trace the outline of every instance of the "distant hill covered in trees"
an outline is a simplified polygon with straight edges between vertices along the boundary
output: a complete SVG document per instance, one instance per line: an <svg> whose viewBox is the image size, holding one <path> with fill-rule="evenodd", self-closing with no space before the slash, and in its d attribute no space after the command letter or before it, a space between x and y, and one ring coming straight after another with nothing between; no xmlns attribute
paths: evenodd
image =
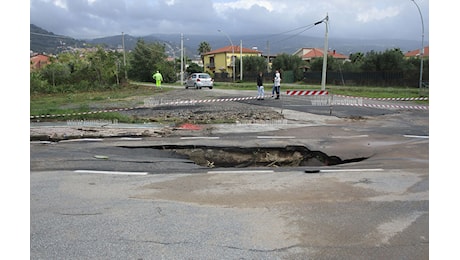
<svg viewBox="0 0 460 260"><path fill-rule="evenodd" d="M55 34L47 31L35 25L30 24L30 50L34 52L41 53L55 54L60 52L68 46L76 47L78 48L83 47L87 44L85 41L74 39L70 37Z"/></svg>

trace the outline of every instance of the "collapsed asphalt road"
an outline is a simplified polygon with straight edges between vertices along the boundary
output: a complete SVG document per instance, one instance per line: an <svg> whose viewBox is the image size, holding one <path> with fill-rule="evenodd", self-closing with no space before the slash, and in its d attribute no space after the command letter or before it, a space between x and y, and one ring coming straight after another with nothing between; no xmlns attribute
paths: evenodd
<svg viewBox="0 0 460 260"><path fill-rule="evenodd" d="M428 130L428 111L394 110L379 116L341 117L321 115L283 109L282 120L251 123L219 124L207 125L197 129L156 126L136 132L132 129L112 127L112 137L103 137L96 131L86 131L89 135L79 139L66 139L55 130L55 140L31 141L31 258L73 258L156 259L160 258L225 259L428 259L429 245L428 221L429 217ZM269 147L303 147L345 160L360 158L367 159L330 166L322 164L309 165L255 164L239 168L218 166L208 157L219 152L213 151L205 157L209 164L197 164L190 156L195 150L179 153L173 149L159 149L162 145L166 148L191 147L236 147L240 148ZM31 135L45 134L32 126Z"/></svg>

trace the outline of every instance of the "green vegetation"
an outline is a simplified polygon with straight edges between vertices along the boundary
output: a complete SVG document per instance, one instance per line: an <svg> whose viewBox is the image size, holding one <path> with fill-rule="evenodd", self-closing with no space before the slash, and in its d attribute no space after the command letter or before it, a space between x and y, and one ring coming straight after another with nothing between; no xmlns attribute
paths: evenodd
<svg viewBox="0 0 460 260"><path fill-rule="evenodd" d="M104 110L109 109L136 107L144 104L144 98L151 97L154 93L170 91L174 88L165 87L161 90L157 90L153 91L152 87L145 86L134 84L130 84L124 87L112 90L98 91L90 91L74 93L38 94L31 95L30 104L30 114L34 116L59 114L60 115ZM332 95L342 95L373 98L403 98L419 97L419 88L395 87L331 86L326 88ZM116 112L107 112L103 113L78 115L69 115L46 119L48 120L86 120L90 119L109 120L116 120L121 123L136 123L138 119ZM216 89L256 90L254 83L250 82L236 83L228 83L218 82L214 84ZM321 85L307 85L300 83L296 84L288 84L282 85L282 91L291 90L321 90ZM174 121L179 119L170 118L164 122ZM422 104L428 104L428 101L418 101ZM269 87L266 87L266 92L271 91Z"/></svg>
<svg viewBox="0 0 460 260"><path fill-rule="evenodd" d="M133 52L128 53L125 67L123 54L115 51L106 51L101 46L92 51L71 53L61 53L57 58L52 58L51 63L38 70L30 71L30 116L53 115L66 115L57 117L50 117L45 120L90 119L114 120L131 123L136 122L136 118L115 112L107 112L94 114L72 115L67 114L86 113L111 109L136 107L144 104L144 99L151 96L154 88L128 83L125 72L131 81L152 82L152 73L157 70L161 72L166 84L178 85L176 72L180 71L180 62L166 60L165 46L157 43L151 44L139 39ZM406 60L398 48L381 53L371 52L367 54L357 53L350 56L351 61L344 64L331 58L328 62L328 75L332 76L335 71L346 72L379 72L396 71L404 74L402 85L411 85L406 82L417 81L417 68L419 60L413 59ZM344 86L327 84L327 90L334 95L343 95L374 98L406 98L428 96L428 92L421 94L419 89L414 87L391 87L391 82L379 77L385 87L368 86ZM287 90L318 90L322 88L318 85L306 84L305 76L301 69L308 65L298 57L286 54L280 54L273 62L273 67L290 73L293 79L300 83L290 84L282 83L281 88L283 92ZM244 72L257 72L266 69L266 60L261 57L243 57ZM251 90L256 91L255 81L233 83L215 82L215 89L228 89ZM322 60L318 59L309 64L311 71L319 70L322 66ZM204 42L199 46L199 53L210 51L210 46ZM187 67L187 72L194 72L201 69L197 65ZM267 82L266 93L271 93L271 84ZM424 75L428 75L428 61L427 59ZM154 91L169 91L166 86L161 90ZM314 78L310 78L315 83L319 81ZM419 101L424 104L428 101Z"/></svg>
<svg viewBox="0 0 460 260"><path fill-rule="evenodd" d="M418 88L398 87L365 87L361 86L357 87L343 86L335 86L327 88L332 94L341 95L360 97L375 98L413 98L420 97Z"/></svg>
<svg viewBox="0 0 460 260"><path fill-rule="evenodd" d="M121 108L136 107L144 104L144 98L149 97L154 93L169 91L170 89L164 88L161 90L155 90L151 87L136 85L127 85L125 87L113 90L97 91L92 91L73 93L39 94L31 95L30 104L30 112L31 116L49 115L57 115L70 114ZM117 112L108 112L104 113L77 115L68 115L55 118L49 118L48 120L89 119L114 120L118 120L118 122L131 123L136 123L135 119Z"/></svg>
<svg viewBox="0 0 460 260"><path fill-rule="evenodd" d="M400 87L381 87L359 86L327 86L326 90L332 94L341 95L354 96L358 97L379 98L386 98L403 97L407 98L420 97L418 88ZM216 82L214 85L214 88L219 89L229 89L252 90L256 90L255 84L251 82L233 83ZM293 84L281 84L281 89L283 92L287 90L321 90L321 85L313 85L301 83L295 83ZM265 92L271 91L271 85L267 84L265 87Z"/></svg>

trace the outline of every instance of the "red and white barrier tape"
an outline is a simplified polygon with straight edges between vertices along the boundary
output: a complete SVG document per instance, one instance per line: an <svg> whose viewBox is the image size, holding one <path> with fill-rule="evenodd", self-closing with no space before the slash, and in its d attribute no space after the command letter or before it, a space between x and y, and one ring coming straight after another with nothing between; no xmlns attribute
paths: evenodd
<svg viewBox="0 0 460 260"><path fill-rule="evenodd" d="M359 104L341 103L333 103L333 105L351 106L364 107L378 108L391 109L403 109L422 110L428 110L429 108L428 106L424 106L406 105L394 105L374 104Z"/></svg>
<svg viewBox="0 0 460 260"><path fill-rule="evenodd" d="M360 98L368 100L385 101L427 101L428 99L428 97L418 97L400 98L374 98L362 97L358 97L342 95L333 95L336 97L356 98Z"/></svg>
<svg viewBox="0 0 460 260"><path fill-rule="evenodd" d="M97 111L82 112L76 113L43 115L31 116L30 115L30 119L41 118L49 118L69 116L73 116L94 114L126 111L145 108L149 108L158 106L173 105L185 105L203 103L227 102L238 101L251 100L260 98L256 96L254 97L241 97L229 98L215 99L193 100L178 101L170 102L148 106L145 105L143 106L124 108L112 109ZM427 110L429 106L412 106L390 105L366 104L333 103L333 105L363 106L367 107L388 108L411 109L418 109ZM289 95L319 95L321 96L330 94L327 91L298 91L296 90L292 91L288 90L286 93ZM395 100L402 101L403 97L399 99L375 99L378 100ZM421 99L413 98L412 100L424 100L426 99ZM355 98L357 97L348 97L350 98ZM343 97L347 97L349 96L340 96Z"/></svg>
<svg viewBox="0 0 460 260"><path fill-rule="evenodd" d="M291 96L294 95L328 95L329 93L328 91L324 90L288 90L287 89L286 94Z"/></svg>
<svg viewBox="0 0 460 260"><path fill-rule="evenodd" d="M126 111L145 108L150 108L158 106L173 105L187 105L201 103L229 102L234 101L240 101L256 99L259 97L236 97L234 98L212 99L197 100L193 100L177 101L158 104L153 105L149 106L144 105L142 106L126 108L112 109L98 111L80 112L76 113L60 114L52 114L44 115L30 116L30 119L43 118L49 118L69 116L73 116L84 115L104 113L115 112Z"/></svg>

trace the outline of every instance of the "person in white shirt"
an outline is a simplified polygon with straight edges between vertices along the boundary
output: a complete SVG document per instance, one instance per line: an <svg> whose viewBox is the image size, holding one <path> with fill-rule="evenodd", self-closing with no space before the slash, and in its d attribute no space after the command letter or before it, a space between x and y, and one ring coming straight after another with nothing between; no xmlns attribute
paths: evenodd
<svg viewBox="0 0 460 260"><path fill-rule="evenodd" d="M274 90L276 93L276 98L274 99L279 99L280 97L280 90L281 76L279 70L276 70L274 80ZM273 95L273 92L272 93Z"/></svg>

